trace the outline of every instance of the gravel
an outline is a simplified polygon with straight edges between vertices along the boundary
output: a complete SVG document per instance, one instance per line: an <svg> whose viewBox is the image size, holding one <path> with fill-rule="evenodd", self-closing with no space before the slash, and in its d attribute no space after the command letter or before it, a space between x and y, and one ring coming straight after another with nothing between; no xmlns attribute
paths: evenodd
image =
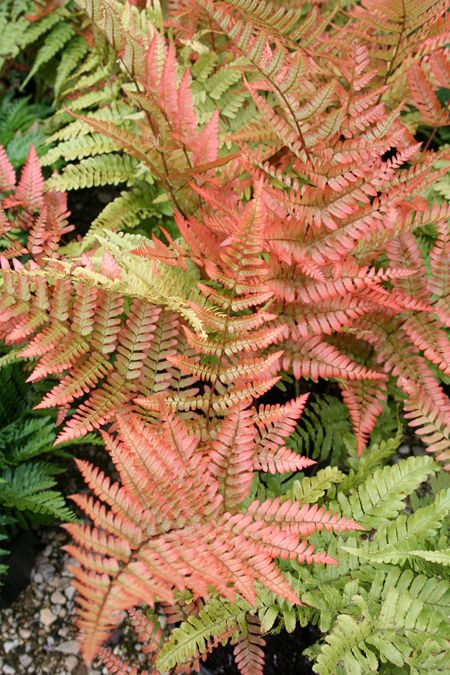
<svg viewBox="0 0 450 675"><path fill-rule="evenodd" d="M31 583L17 598L11 606L0 611L0 675L102 675L108 672L104 667L87 668L80 657L74 621L74 601L75 591L71 585L71 576L66 567L70 557L61 550L61 546L67 542L67 535L59 530L49 530L44 533L45 547L37 558L31 577ZM121 631L116 631L115 642L112 650L124 659L129 659L139 666L145 656L136 650L133 634L128 625Z"/></svg>

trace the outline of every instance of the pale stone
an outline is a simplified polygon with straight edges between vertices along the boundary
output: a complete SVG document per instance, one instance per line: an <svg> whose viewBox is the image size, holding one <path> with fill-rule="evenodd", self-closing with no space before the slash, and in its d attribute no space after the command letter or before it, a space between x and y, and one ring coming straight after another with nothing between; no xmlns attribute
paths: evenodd
<svg viewBox="0 0 450 675"><path fill-rule="evenodd" d="M59 644L55 649L59 652L66 654L73 655L77 655L79 652L79 645L77 640L69 640Z"/></svg>
<svg viewBox="0 0 450 675"><path fill-rule="evenodd" d="M39 566L39 572L42 576L45 581L47 581L51 578L52 578L55 572L55 568L53 564L49 563L45 563Z"/></svg>
<svg viewBox="0 0 450 675"><path fill-rule="evenodd" d="M68 600L72 600L74 596L76 591L74 587L72 586L67 587L64 592Z"/></svg>
<svg viewBox="0 0 450 675"><path fill-rule="evenodd" d="M52 612L50 609L46 608L42 609L41 608L39 615L40 623L47 627L51 625L57 618Z"/></svg>
<svg viewBox="0 0 450 675"><path fill-rule="evenodd" d="M32 661L32 659L29 655L25 654L24 654L19 657L19 661L22 667L25 668L26 668L31 665Z"/></svg>
<svg viewBox="0 0 450 675"><path fill-rule="evenodd" d="M65 660L65 665L68 672L70 673L75 670L78 664L78 660L75 656L71 655L72 656L68 656Z"/></svg>
<svg viewBox="0 0 450 675"><path fill-rule="evenodd" d="M66 599L64 595L64 594L59 591L54 591L56 592L53 592L50 598L52 604L61 605L65 603Z"/></svg>
<svg viewBox="0 0 450 675"><path fill-rule="evenodd" d="M14 640L12 641L6 641L3 643L3 647L6 654L10 653L13 650L18 646L18 640Z"/></svg>

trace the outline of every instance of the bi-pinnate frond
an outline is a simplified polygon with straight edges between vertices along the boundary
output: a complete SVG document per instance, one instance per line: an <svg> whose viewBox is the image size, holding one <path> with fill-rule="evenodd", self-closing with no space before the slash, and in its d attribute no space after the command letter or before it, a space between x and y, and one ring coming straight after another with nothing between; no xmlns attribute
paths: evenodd
<svg viewBox="0 0 450 675"><path fill-rule="evenodd" d="M248 144L241 149L247 165L253 172L264 214L261 242L267 264L265 277L260 277L273 298L269 308L283 326L283 369L291 370L296 378L348 380L342 386L361 454L383 407L386 391L386 375L394 376L401 387L400 362L406 371L416 371L421 393L427 358L446 372L450 344L442 326L447 300L434 298L427 284L423 259L412 232L416 227L434 223L438 228L435 259L448 231L448 209L439 207L426 210L422 198L410 199L442 174L431 169L432 157L419 158L419 149L399 117L400 110L386 111L371 91L371 59L366 45L353 43L335 81L322 90L312 110L303 105L311 93L291 84L289 53L281 43L273 47L264 31L246 31L244 23L225 7L205 1L204 6L223 30L232 26L231 37L264 77L248 84L257 107L284 148L273 155L282 158L283 169L268 160L263 139L258 150ZM229 219L240 218L243 209L234 201L221 199L219 188L201 188L197 191L206 203L205 217L179 220L180 230L192 255L209 274L217 257L216 244L230 241ZM447 414L448 398L435 396L433 406L438 405L440 415ZM311 69L310 82L321 81L320 70ZM209 296L220 307L224 300L212 289ZM392 147L399 148L395 158L386 158L384 154ZM342 114L342 99L351 115ZM268 91L277 97L276 111ZM440 265L440 286L446 278ZM396 331L396 344L391 344L391 332ZM384 367L384 373L377 370L376 361ZM379 261L387 251L388 263ZM440 296L448 296L447 290L439 290ZM413 161L411 169L403 167Z"/></svg>
<svg viewBox="0 0 450 675"><path fill-rule="evenodd" d="M214 460L215 448L199 441L180 418L161 407L158 424L145 424L136 414L117 418L118 437L104 434L105 443L121 480L114 484L101 472L82 460L78 464L87 483L96 496L95 500L82 495L73 498L93 522L94 526L71 524L65 526L77 543L66 548L82 565L73 569L79 594L79 625L83 635L83 654L90 662L109 632L120 620L120 610L131 608L143 601L152 607L156 601L174 602L174 590L189 590L197 597L209 598L211 587L232 602L237 592L253 606L256 600L255 581L261 582L274 593L296 603L297 596L274 564L277 557L309 562L333 562L325 553L316 553L307 541L308 535L323 528L329 530L358 529L356 523L320 509L291 503L282 505L276 499L253 503L244 514L237 509L238 500L246 496L244 489L238 492L234 486L240 474L247 486L246 471L252 471L251 454L241 456L241 464L233 467L233 483L227 482L228 464L220 465ZM217 432L215 443L229 443L227 421ZM248 433L240 442L246 444L252 436Z"/></svg>

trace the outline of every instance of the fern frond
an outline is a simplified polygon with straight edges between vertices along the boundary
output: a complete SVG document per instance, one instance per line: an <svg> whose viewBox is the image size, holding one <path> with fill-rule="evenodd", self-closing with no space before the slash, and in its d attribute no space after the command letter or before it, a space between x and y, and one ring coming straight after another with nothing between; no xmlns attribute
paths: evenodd
<svg viewBox="0 0 450 675"><path fill-rule="evenodd" d="M0 476L3 483L0 500L4 507L59 519L64 521L74 519L73 513L67 508L64 498L59 491L51 490L57 483L53 477L54 467L44 462L20 463L15 469L5 469Z"/></svg>
<svg viewBox="0 0 450 675"><path fill-rule="evenodd" d="M366 527L370 527L375 523L386 522L404 509L403 499L415 490L429 476L436 472L437 466L430 457L418 456L409 458L398 464L378 469L362 484L358 488L351 490L348 497L339 492L337 496L338 503L343 513L348 517L352 517Z"/></svg>
<svg viewBox="0 0 450 675"><path fill-rule="evenodd" d="M69 165L65 167L61 175L52 176L47 183L50 189L62 191L86 188L95 186L110 185L117 185L121 183L131 184L136 173L136 161L131 157L112 154L103 154L96 157L90 157L86 159L82 159L78 164Z"/></svg>
<svg viewBox="0 0 450 675"><path fill-rule="evenodd" d="M410 516L400 515L396 520L389 524L380 526L371 542L364 542L359 549L346 547L346 551L375 563L402 563L411 555L416 555L410 552L415 548L418 542L426 542L432 540L441 526L450 509L450 491L443 491L437 495L435 500L431 505L420 508Z"/></svg>
<svg viewBox="0 0 450 675"><path fill-rule="evenodd" d="M60 21L54 26L46 37L46 40L44 44L38 52L36 58L30 71L22 84L22 89L29 81L42 66L53 58L57 53L61 51L66 44L74 35L74 28L68 23Z"/></svg>
<svg viewBox="0 0 450 675"><path fill-rule="evenodd" d="M302 504L313 504L320 500L328 489L333 485L341 482L344 478L344 474L336 467L329 466L318 471L316 475L312 477L304 477L300 480L295 480L287 495Z"/></svg>
<svg viewBox="0 0 450 675"><path fill-rule="evenodd" d="M346 614L339 615L335 625L322 647L313 670L320 675L330 675L340 668L347 669L353 667L370 672L378 670L379 662L373 650L373 646L379 652L381 659L400 667L407 663L417 647L415 634L420 631L420 642L423 646L430 640L438 662L440 650L444 649L445 635L444 623L440 615L435 613L408 593L402 593L391 589L378 611L372 614L362 598L355 598L361 609L361 616L356 619ZM390 641L393 631L398 636L396 646Z"/></svg>
<svg viewBox="0 0 450 675"><path fill-rule="evenodd" d="M161 651L157 660L157 666L159 670L166 671L174 667L178 664L185 664L207 651L207 642L217 636L228 636L232 634L236 635L246 629L246 608L244 602L242 607L220 599L212 599L204 607L197 616L191 616L177 628L173 632Z"/></svg>
<svg viewBox="0 0 450 675"><path fill-rule="evenodd" d="M450 566L450 549L445 550L437 551L428 551L424 550L418 551L410 551L410 555L422 558L425 560L445 566Z"/></svg>
<svg viewBox="0 0 450 675"><path fill-rule="evenodd" d="M263 648L265 645L265 641L261 634L261 627L258 617L248 613L245 618L246 624L246 634L239 638L234 648L234 654L236 665L242 675L262 675L264 666L264 653Z"/></svg>

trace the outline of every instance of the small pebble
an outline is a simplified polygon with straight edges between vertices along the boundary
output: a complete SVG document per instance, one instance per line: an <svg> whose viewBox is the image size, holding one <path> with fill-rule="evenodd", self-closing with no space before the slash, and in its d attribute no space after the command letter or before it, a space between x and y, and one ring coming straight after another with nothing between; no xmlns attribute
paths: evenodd
<svg viewBox="0 0 450 675"><path fill-rule="evenodd" d="M6 641L3 643L3 647L6 654L10 653L13 650L17 647L19 643L17 639L12 641Z"/></svg>
<svg viewBox="0 0 450 675"><path fill-rule="evenodd" d="M52 612L50 609L46 608L40 610L39 617L40 623L44 625L46 627L50 626L57 618Z"/></svg>
<svg viewBox="0 0 450 675"><path fill-rule="evenodd" d="M70 674L77 666L78 664L78 659L74 656L68 656L65 660L65 666L67 669Z"/></svg>
<svg viewBox="0 0 450 675"><path fill-rule="evenodd" d="M76 592L75 588L72 586L70 586L66 588L64 592L68 600L72 600Z"/></svg>
<svg viewBox="0 0 450 675"><path fill-rule="evenodd" d="M31 665L32 661L32 659L28 654L24 654L19 657L19 661L22 667L25 668L26 668Z"/></svg>
<svg viewBox="0 0 450 675"><path fill-rule="evenodd" d="M49 563L45 563L41 565L40 564L39 571L40 573L45 581L46 581L50 580L53 576L55 572L55 568L53 564Z"/></svg>
<svg viewBox="0 0 450 675"><path fill-rule="evenodd" d="M70 640L63 642L56 646L56 651L66 654L73 655L77 655L79 652L79 644L77 640Z"/></svg>
<svg viewBox="0 0 450 675"><path fill-rule="evenodd" d="M52 604L61 605L65 603L66 599L64 593L63 595L60 591L57 591L53 592L50 598Z"/></svg>
<svg viewBox="0 0 450 675"><path fill-rule="evenodd" d="M12 667L8 665L4 665L2 671L5 675L16 675L16 671Z"/></svg>

